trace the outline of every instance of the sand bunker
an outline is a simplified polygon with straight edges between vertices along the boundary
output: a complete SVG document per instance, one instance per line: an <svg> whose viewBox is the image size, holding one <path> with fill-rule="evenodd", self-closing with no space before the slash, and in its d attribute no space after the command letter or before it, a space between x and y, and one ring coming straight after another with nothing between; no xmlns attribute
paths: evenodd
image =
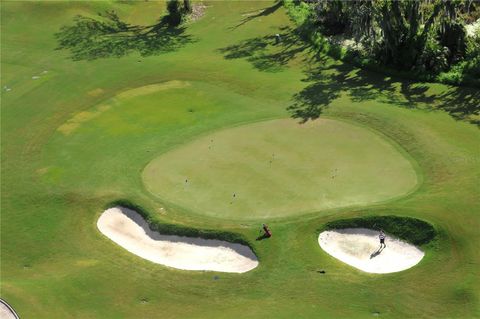
<svg viewBox="0 0 480 319"><path fill-rule="evenodd" d="M223 272L244 273L258 266L258 260L250 248L244 245L218 240L212 240L166 235L162 235L157 232L150 230L148 225L141 215L134 211L123 207L115 207L107 210L101 215L97 223L98 229L107 237L133 254L156 263L183 270L206 270Z"/></svg>
<svg viewBox="0 0 480 319"><path fill-rule="evenodd" d="M0 319L17 319L19 318L14 309L5 301L1 299L0 300Z"/></svg>
<svg viewBox="0 0 480 319"><path fill-rule="evenodd" d="M386 248L380 249L379 238L378 239L379 232L372 230L361 228L349 228L336 230L325 231L320 234L318 240L322 249L332 256L356 268L369 273L385 273L398 272L412 267L421 261L424 255L422 251L413 245L387 235L385 240Z"/></svg>

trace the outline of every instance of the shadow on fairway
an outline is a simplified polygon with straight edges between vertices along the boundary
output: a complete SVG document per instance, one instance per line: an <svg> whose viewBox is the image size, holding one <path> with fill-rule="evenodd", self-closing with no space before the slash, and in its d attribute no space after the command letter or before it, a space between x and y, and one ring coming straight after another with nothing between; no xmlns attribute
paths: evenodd
<svg viewBox="0 0 480 319"><path fill-rule="evenodd" d="M321 60L317 59L312 67L305 72L306 77L303 81L308 84L302 90L293 96L293 103L287 108L293 118L299 119L301 123L318 118L331 102L337 98L343 93L353 101L360 102L376 100L385 103L407 108L415 108L427 110L442 110L448 112L454 119L467 121L480 126L480 91L466 87L450 87L437 93L427 84L405 80L393 79L391 77L353 67L347 64L338 64L325 65L325 59Z"/></svg>
<svg viewBox="0 0 480 319"><path fill-rule="evenodd" d="M442 89L439 93L429 84L400 79L358 68L348 64L333 60L325 55L313 52L311 46L302 40L299 35L299 30L288 27L281 27L278 32L281 41L278 41L275 33L242 41L242 42L218 50L227 59L244 59L249 62L257 69L261 71L278 72L286 68L289 61L297 57L301 56L306 67L304 71L305 77L302 81L306 83L304 88L292 97L292 104L287 108L293 118L299 119L301 123L319 118L329 104L343 93L355 102L361 102L374 100L385 103L407 108L416 108L428 110L444 110L457 120L465 120L480 126L480 90L466 87L450 87L446 90Z"/></svg>
<svg viewBox="0 0 480 319"><path fill-rule="evenodd" d="M264 234L261 235L256 238L256 241L259 241L270 238L268 235Z"/></svg>
<svg viewBox="0 0 480 319"><path fill-rule="evenodd" d="M244 58L256 68L261 71L275 72L280 71L285 67L289 61L302 52L309 48L307 44L299 39L295 30L289 27L281 27L277 33L250 39L243 41L238 44L233 45L219 49L218 51L223 54L225 59L235 59ZM278 34L281 40L278 43L276 34Z"/></svg>
<svg viewBox="0 0 480 319"><path fill-rule="evenodd" d="M161 18L156 24L144 26L138 25L132 25L121 20L115 12L111 11L98 14L98 17L92 18L79 15L75 17L73 26L63 26L55 36L59 44L58 49L68 49L71 53L71 58L76 61L81 60L93 60L101 58L116 57L121 57L136 52L143 56L149 56L174 51L188 43L193 42L192 37L185 33L185 27L181 26L175 27L169 25L167 16Z"/></svg>
<svg viewBox="0 0 480 319"><path fill-rule="evenodd" d="M233 29L237 28L252 20L256 18L263 17L273 14L276 11L283 5L283 1L277 0L274 5L265 8L261 10L262 11L256 10L251 12L247 12L242 15L246 16L239 24L232 28Z"/></svg>

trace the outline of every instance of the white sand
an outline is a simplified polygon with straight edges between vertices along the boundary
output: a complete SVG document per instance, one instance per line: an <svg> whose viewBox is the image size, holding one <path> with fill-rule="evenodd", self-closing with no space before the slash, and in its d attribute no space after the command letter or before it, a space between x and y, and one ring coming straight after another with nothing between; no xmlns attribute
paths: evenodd
<svg viewBox="0 0 480 319"><path fill-rule="evenodd" d="M0 319L18 319L18 317L16 313L10 305L4 301L5 300L0 299Z"/></svg>
<svg viewBox="0 0 480 319"><path fill-rule="evenodd" d="M385 273L398 272L412 267L418 263L424 257L424 253L415 246L387 235L385 240L386 248L379 250L380 246L379 242L378 231L361 228L349 228L322 232L319 236L318 240L322 249L332 256L343 262L368 273Z"/></svg>
<svg viewBox="0 0 480 319"><path fill-rule="evenodd" d="M218 240L212 240L166 235L162 235L149 229L147 222L135 211L122 207L114 207L103 212L97 223L98 229L107 237L133 254L156 263L183 270L203 270L238 273L244 273L258 266L258 260L250 248L244 245Z"/></svg>

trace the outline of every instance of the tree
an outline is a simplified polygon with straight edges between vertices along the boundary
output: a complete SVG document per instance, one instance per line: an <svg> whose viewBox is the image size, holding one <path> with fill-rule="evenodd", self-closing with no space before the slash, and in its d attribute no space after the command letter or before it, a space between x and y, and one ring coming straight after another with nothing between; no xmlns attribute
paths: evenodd
<svg viewBox="0 0 480 319"><path fill-rule="evenodd" d="M182 21L182 14L179 1L177 0L170 0L167 2L168 18L169 24L172 26L179 26Z"/></svg>
<svg viewBox="0 0 480 319"><path fill-rule="evenodd" d="M444 1L440 0L426 1L396 1L384 0L368 1L364 0L352 1L340 1L314 0L313 4L316 14L316 22L324 34L335 34L339 33L348 34L361 41L366 51L385 64L393 65L403 70L420 69L433 69L437 72L451 63L461 60L466 55L466 34L461 14L469 11L474 4L470 1Z"/></svg>
<svg viewBox="0 0 480 319"><path fill-rule="evenodd" d="M190 13L192 12L192 8L191 1L189 0L184 0L183 3L184 5L184 9L185 13Z"/></svg>
<svg viewBox="0 0 480 319"><path fill-rule="evenodd" d="M183 4L181 4L179 0L168 0L167 4L167 8L168 12L169 22L171 26L177 26L181 24L184 19L184 16L190 14L192 11L192 5L190 0L183 0Z"/></svg>
<svg viewBox="0 0 480 319"><path fill-rule="evenodd" d="M323 33L327 35L332 35L339 34L344 32L348 24L348 3L340 0L323 0L317 2L316 9L316 13L317 19L320 24L323 28Z"/></svg>

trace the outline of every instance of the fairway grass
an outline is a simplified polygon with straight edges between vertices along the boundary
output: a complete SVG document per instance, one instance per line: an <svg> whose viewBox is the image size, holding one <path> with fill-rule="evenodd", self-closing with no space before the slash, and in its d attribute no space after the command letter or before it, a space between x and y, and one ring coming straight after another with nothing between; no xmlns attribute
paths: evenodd
<svg viewBox="0 0 480 319"><path fill-rule="evenodd" d="M1 1L1 214L0 297L8 302L22 318L286 318L383 318L478 318L480 313L480 256L479 252L480 136L477 126L453 119L447 112L433 110L439 103L461 112L464 99L471 105L480 105L475 90L408 81L356 69L315 53L290 34L293 27L281 6L265 1L207 1L204 17L186 25L185 33L193 40L171 52L141 56L135 49L125 56L73 61L68 50L59 50L54 34L80 14L92 17L106 10L114 10L125 23L153 25L165 10L165 1ZM109 240L95 226L103 211L119 199L139 206L149 222L167 229L195 230L195 234L227 234L247 240L259 261L258 267L242 274L177 270L140 258ZM319 247L318 234L327 223L342 219L390 215L416 218L431 224L439 234L432 242L418 246L426 254L419 265L398 273L368 274L336 260ZM287 108L295 104L321 119L299 125ZM157 173L165 177L145 184L145 172L158 161ZM273 237L256 241L265 215ZM192 188L175 194L179 175L181 184L186 174ZM216 166L195 165L201 155L209 158ZM208 153L208 136L215 136L213 151ZM172 186L153 195L153 187L161 187ZM321 198L324 193L332 198L327 206ZM277 32L286 42L274 44ZM229 205L234 191L240 201ZM246 200L245 193L264 204ZM338 171L333 183L330 174L337 167ZM269 168L269 157L275 152L276 157ZM348 170L356 176L341 175Z"/></svg>
<svg viewBox="0 0 480 319"><path fill-rule="evenodd" d="M163 154L147 165L142 175L147 189L162 199L197 213L232 219L262 219L287 216L342 207L369 204L386 200L406 194L414 188L417 182L416 174L409 160L385 139L369 130L344 122L324 119L303 124L291 119L269 121L245 125L220 131L200 138Z"/></svg>

